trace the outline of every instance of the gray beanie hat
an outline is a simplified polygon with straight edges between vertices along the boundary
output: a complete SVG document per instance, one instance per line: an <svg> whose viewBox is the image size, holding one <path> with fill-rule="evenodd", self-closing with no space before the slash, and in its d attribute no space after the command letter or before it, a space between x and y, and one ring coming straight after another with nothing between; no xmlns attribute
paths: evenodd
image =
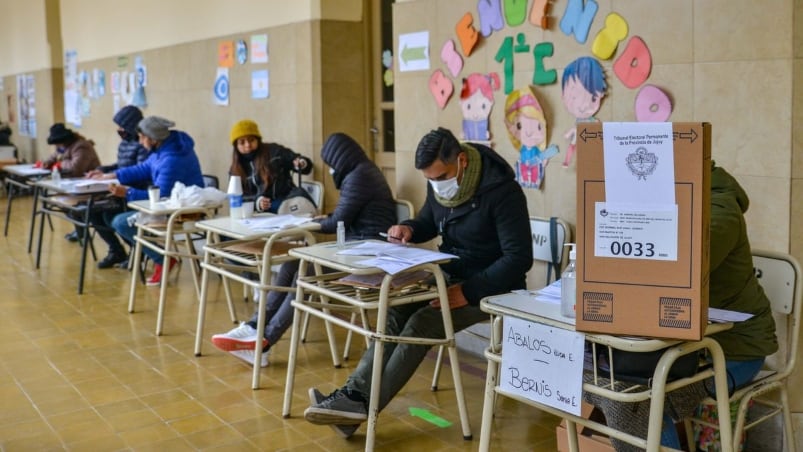
<svg viewBox="0 0 803 452"><path fill-rule="evenodd" d="M156 141L164 141L169 135L169 128L175 126L175 123L167 119L156 116L150 116L141 120L138 124L137 131Z"/></svg>

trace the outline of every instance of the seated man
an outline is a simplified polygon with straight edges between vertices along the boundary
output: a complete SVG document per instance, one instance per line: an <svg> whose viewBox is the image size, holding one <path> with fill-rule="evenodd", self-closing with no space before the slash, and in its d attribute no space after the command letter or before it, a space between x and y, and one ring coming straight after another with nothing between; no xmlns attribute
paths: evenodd
<svg viewBox="0 0 803 452"><path fill-rule="evenodd" d="M392 226L388 231L389 240L399 243L421 243L441 235L440 251L456 255L458 259L442 265L448 284L448 300L432 300L391 308L388 312L387 334L392 335L441 338L445 335L440 310L441 302L449 303L454 329L458 331L487 318L478 305L483 297L525 288L525 275L532 263L531 233L525 196L509 164L490 148L477 144L460 144L449 130L439 128L424 136L417 147L415 165L429 182L426 201L417 218ZM325 396L314 388L310 389L311 406L303 414L310 423L331 425L342 437L350 437L367 417L375 342L373 342L344 386ZM381 411L409 380L427 353L429 346L403 343L385 343L385 358L378 407Z"/></svg>
<svg viewBox="0 0 803 452"><path fill-rule="evenodd" d="M109 190L114 195L129 201L148 199L147 190L139 187L153 184L159 186L161 196L169 196L176 182L203 187L204 183L200 165L194 146L194 141L186 132L170 129L176 123L157 116L149 116L139 122L137 129L140 144L151 152L144 162L98 176L102 179L118 179L120 185L112 185ZM130 244L133 244L137 229L132 218L136 210L117 214L112 221L112 228ZM163 255L143 246L143 251L154 263L154 273L147 281L147 285L157 286L161 283ZM172 270L177 261L172 258L167 271Z"/></svg>

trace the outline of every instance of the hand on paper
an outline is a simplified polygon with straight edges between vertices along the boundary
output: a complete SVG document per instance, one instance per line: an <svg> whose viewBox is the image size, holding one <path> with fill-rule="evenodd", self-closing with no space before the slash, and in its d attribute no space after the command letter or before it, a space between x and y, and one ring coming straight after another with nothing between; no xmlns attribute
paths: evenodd
<svg viewBox="0 0 803 452"><path fill-rule="evenodd" d="M395 225L388 228L387 236L388 242L393 243L398 243L405 244L409 242L412 238L412 228L408 226L404 225Z"/></svg>
<svg viewBox="0 0 803 452"><path fill-rule="evenodd" d="M448 287L447 292L450 310L459 308L468 305L468 300L464 296L462 290L462 285L456 284ZM441 307L440 299L435 299L430 302L430 306L437 309Z"/></svg>
<svg viewBox="0 0 803 452"><path fill-rule="evenodd" d="M270 198L269 198L262 196L257 199L258 207L257 205L257 210L263 212L268 210L271 206L271 202Z"/></svg>
<svg viewBox="0 0 803 452"><path fill-rule="evenodd" d="M96 170L92 170L88 171L85 175L85 178L90 179L101 179L103 175L103 172L99 170L95 169Z"/></svg>

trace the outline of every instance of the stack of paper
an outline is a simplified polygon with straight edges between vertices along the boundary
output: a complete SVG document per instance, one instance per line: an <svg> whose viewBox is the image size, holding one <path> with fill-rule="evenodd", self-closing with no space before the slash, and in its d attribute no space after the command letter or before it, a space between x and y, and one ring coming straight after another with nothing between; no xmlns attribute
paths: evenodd
<svg viewBox="0 0 803 452"><path fill-rule="evenodd" d="M118 179L106 179L102 180L90 179L73 179L69 180L62 180L58 185L70 193L93 193L101 191L108 190L109 186L113 184L119 184Z"/></svg>
<svg viewBox="0 0 803 452"><path fill-rule="evenodd" d="M311 221L310 216L297 216L289 214L285 215L278 215L262 217L254 217L241 220L243 224L253 231L276 231L296 227Z"/></svg>
<svg viewBox="0 0 803 452"><path fill-rule="evenodd" d="M379 268L389 274L394 274L424 263L443 261L458 258L454 255L415 247L379 242L364 242L337 252L337 254L344 255L375 256L375 257L355 262L361 265Z"/></svg>

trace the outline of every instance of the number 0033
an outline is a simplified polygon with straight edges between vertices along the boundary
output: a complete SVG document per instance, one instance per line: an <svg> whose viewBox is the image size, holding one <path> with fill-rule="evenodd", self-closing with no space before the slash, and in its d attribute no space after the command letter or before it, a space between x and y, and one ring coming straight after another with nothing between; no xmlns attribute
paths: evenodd
<svg viewBox="0 0 803 452"><path fill-rule="evenodd" d="M642 257L653 257L655 254L655 244L649 242L645 243L639 242L630 242L626 241L622 242L616 241L610 242L610 250L613 256L617 256L621 255L625 256Z"/></svg>

